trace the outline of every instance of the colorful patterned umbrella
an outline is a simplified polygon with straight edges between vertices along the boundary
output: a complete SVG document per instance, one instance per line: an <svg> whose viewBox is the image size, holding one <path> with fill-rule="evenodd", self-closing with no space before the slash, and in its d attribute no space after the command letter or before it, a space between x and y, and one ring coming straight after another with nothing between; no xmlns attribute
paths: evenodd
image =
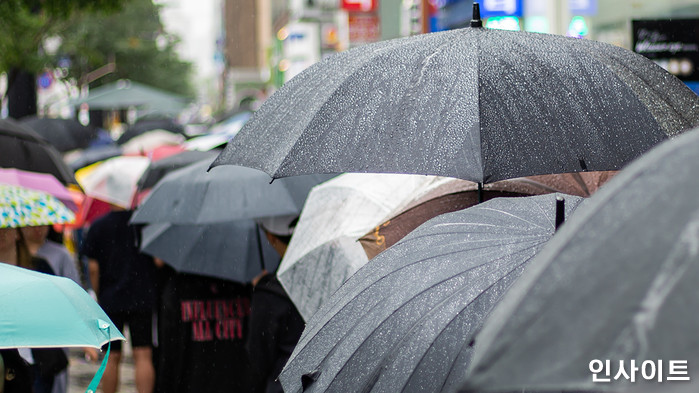
<svg viewBox="0 0 699 393"><path fill-rule="evenodd" d="M29 189L47 193L54 196L76 213L78 209L73 193L65 186L53 175L49 173L42 173L22 170L14 168L0 168L0 184L5 184L19 186Z"/></svg>
<svg viewBox="0 0 699 393"><path fill-rule="evenodd" d="M0 184L0 227L5 228L46 225L68 223L75 219L73 212L69 209L55 197L49 194L20 187L4 184Z"/></svg>

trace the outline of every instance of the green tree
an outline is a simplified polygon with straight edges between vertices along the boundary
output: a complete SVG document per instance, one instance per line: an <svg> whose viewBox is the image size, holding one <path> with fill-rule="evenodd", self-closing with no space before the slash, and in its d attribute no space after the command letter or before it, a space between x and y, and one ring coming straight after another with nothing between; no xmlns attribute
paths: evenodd
<svg viewBox="0 0 699 393"><path fill-rule="evenodd" d="M179 59L175 49L178 38L165 32L159 16L159 7L150 0L127 0L119 12L100 15L83 14L68 28L62 32L62 44L59 51L59 57L66 57L71 60L67 75L82 83L86 82L86 76L92 71L111 63L115 64L115 70L92 82L89 86L94 87L124 78L189 97L194 94L190 80L192 65Z"/></svg>
<svg viewBox="0 0 699 393"><path fill-rule="evenodd" d="M8 76L8 96L10 116L18 118L36 113L36 88L34 75L50 64L51 60L42 47L45 38L57 34L66 26L70 25L71 18L78 13L110 12L119 8L123 0L0 0L0 14L2 18L0 25L0 73L6 72Z"/></svg>

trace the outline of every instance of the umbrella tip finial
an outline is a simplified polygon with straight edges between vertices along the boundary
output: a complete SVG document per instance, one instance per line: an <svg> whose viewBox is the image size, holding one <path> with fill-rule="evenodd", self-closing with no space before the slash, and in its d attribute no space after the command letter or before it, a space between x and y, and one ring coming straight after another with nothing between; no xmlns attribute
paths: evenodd
<svg viewBox="0 0 699 393"><path fill-rule="evenodd" d="M475 2L473 4L473 14L472 19L470 22L470 27L482 27L482 21L480 16L480 12L479 3Z"/></svg>
<svg viewBox="0 0 699 393"><path fill-rule="evenodd" d="M561 195L557 195L556 198L556 206L555 229L558 230L560 226L564 223L565 219L565 200Z"/></svg>

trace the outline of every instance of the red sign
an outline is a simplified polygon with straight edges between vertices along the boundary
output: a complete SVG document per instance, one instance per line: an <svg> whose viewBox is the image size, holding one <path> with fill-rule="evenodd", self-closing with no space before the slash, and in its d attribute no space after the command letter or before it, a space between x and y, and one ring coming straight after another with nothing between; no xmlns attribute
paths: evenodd
<svg viewBox="0 0 699 393"><path fill-rule="evenodd" d="M349 11L360 12L373 12L377 9L378 5L378 0L341 0L341 5L342 9Z"/></svg>

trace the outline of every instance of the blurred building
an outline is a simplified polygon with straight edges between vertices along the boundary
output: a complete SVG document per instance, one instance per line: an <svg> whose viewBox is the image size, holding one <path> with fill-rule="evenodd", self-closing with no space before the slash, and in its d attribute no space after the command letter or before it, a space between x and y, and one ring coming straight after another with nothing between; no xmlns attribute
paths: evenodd
<svg viewBox="0 0 699 393"><path fill-rule="evenodd" d="M225 0L225 43L227 107L232 108L247 97L263 98L307 67L330 54L368 43L415 34L465 27L471 21L473 0ZM481 16L486 27L557 34L597 40L639 51L688 83L699 86L699 0L480 0ZM675 48L682 43L682 54L662 47ZM643 42L638 34L649 36ZM650 35L655 41L649 43Z"/></svg>

